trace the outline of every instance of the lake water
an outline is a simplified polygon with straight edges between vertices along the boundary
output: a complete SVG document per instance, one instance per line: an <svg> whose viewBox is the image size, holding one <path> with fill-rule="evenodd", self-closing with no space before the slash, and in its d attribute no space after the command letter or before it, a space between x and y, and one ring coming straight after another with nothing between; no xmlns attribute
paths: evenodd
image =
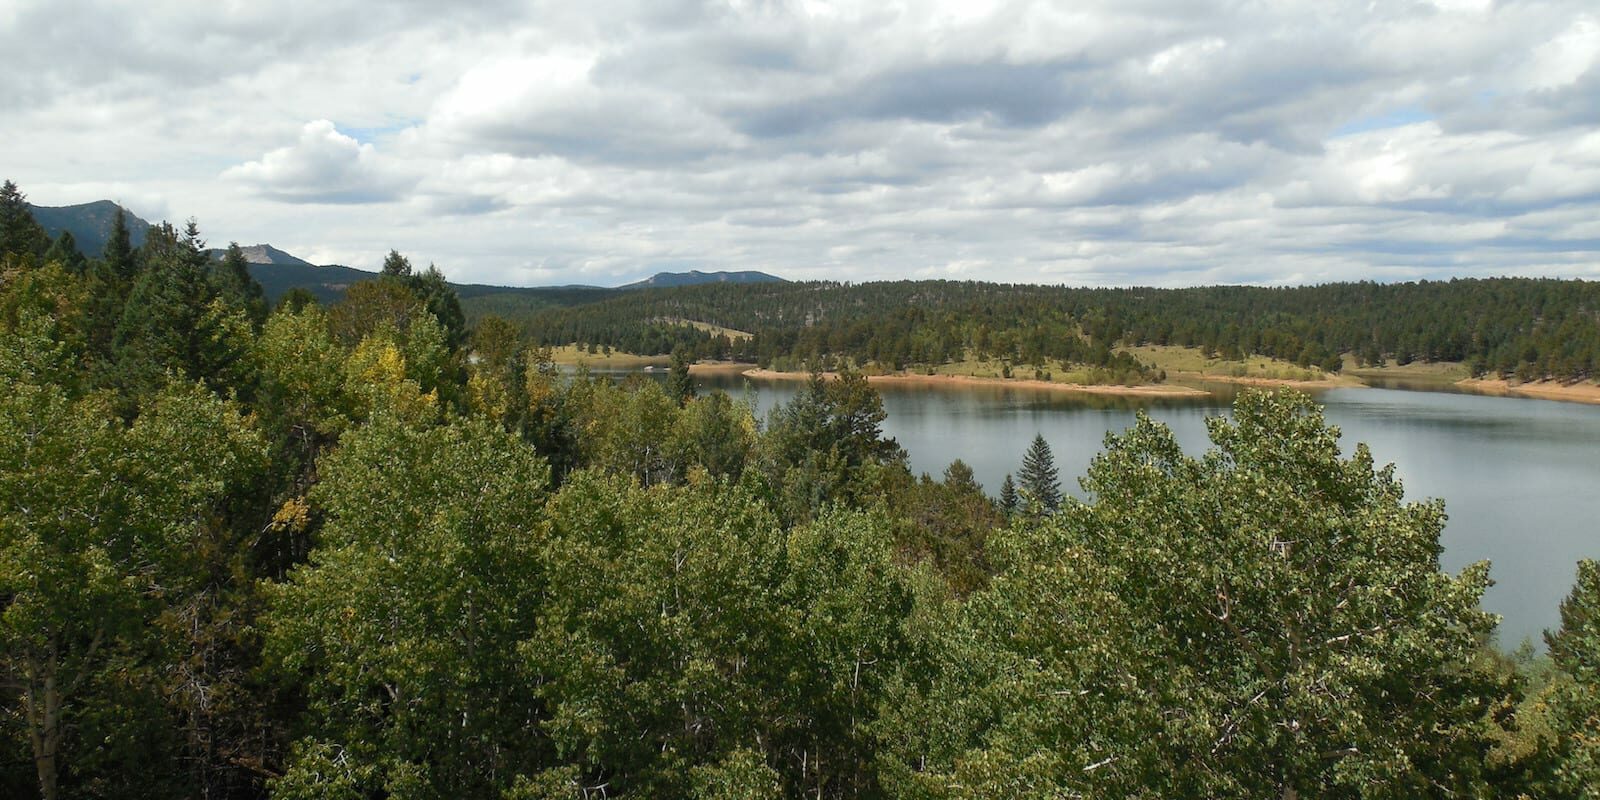
<svg viewBox="0 0 1600 800"><path fill-rule="evenodd" d="M1367 442L1379 464L1394 462L1409 499L1443 498L1449 518L1443 536L1442 568L1453 572L1476 560L1491 560L1494 584L1483 597L1486 610L1502 615L1501 642L1509 649L1527 637L1540 644L1540 632L1559 623L1557 606L1571 589L1578 558L1600 558L1600 406L1440 392L1358 387L1315 392L1329 422L1340 427L1347 453L1358 442ZM1220 386L1221 396L1202 398L1124 398L999 387L916 387L879 386L889 416L883 429L907 450L913 471L939 475L955 457L967 462L990 494L997 494L1004 475L1018 471L1023 453L1037 432L1051 444L1064 489L1082 495L1076 483L1110 431L1127 429L1139 408L1170 427L1188 452L1196 455L1208 446L1203 420L1229 410L1233 387ZM733 375L700 377L701 387L725 389L736 396L752 391L761 414L792 397L802 384L785 381L754 382Z"/></svg>

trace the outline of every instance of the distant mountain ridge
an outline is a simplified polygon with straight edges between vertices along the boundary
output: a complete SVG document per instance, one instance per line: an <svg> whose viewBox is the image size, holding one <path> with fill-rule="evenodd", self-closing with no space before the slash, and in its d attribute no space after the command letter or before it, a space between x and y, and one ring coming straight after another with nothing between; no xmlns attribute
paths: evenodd
<svg viewBox="0 0 1600 800"><path fill-rule="evenodd" d="M785 279L758 271L728 271L704 272L697 270L691 270L687 272L660 272L650 278L620 286L619 289L665 288L724 282L729 283L785 283Z"/></svg>
<svg viewBox="0 0 1600 800"><path fill-rule="evenodd" d="M476 305L515 312L526 306L561 305L600 297L616 291L681 287L712 283L787 283L785 279L759 271L691 271L683 272L660 272L649 278L613 288L573 285L545 287L519 287L451 283L463 300L494 297ZM351 284L376 278L378 273L341 265L318 266L265 242L242 247L251 274L262 286L268 298L275 300L294 288L305 288L325 304L338 301ZM118 204L107 199L94 202L60 207L30 205L31 214L53 240L64 230L71 232L81 252L92 258L100 255L110 237ZM142 246L152 224L123 207L132 245ZM207 251L212 258L220 259L226 249L213 247Z"/></svg>
<svg viewBox="0 0 1600 800"><path fill-rule="evenodd" d="M317 266L268 244L257 244L249 246L241 246L241 250L247 263L254 265L283 265L312 267ZM226 252L224 248L213 248L207 251L213 259L221 259Z"/></svg>
<svg viewBox="0 0 1600 800"><path fill-rule="evenodd" d="M108 199L89 203L58 207L30 205L30 212L51 238L55 239L63 230L70 231L80 252L91 258L99 257L110 237L118 204ZM139 247L144 242L151 223L123 208L132 246Z"/></svg>

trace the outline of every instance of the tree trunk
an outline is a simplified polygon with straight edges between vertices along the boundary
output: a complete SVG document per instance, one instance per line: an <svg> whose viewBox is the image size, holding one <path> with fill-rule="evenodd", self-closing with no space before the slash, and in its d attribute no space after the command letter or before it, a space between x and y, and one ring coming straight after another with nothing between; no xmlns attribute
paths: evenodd
<svg viewBox="0 0 1600 800"><path fill-rule="evenodd" d="M58 782L58 757L61 740L61 696L53 663L46 664L31 658L27 672L26 715L41 796L45 800L57 800L59 795Z"/></svg>

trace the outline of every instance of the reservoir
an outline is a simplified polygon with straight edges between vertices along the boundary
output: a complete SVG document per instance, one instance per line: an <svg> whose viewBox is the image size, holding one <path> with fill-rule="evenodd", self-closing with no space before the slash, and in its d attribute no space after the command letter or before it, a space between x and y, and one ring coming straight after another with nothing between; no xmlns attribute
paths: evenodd
<svg viewBox="0 0 1600 800"><path fill-rule="evenodd" d="M1500 643L1509 650L1528 637L1542 647L1541 631L1559 625L1558 605L1571 589L1578 558L1600 558L1600 406L1443 392L1380 388L1336 388L1312 393L1325 408L1326 421L1340 428L1345 452L1366 441L1378 465L1394 463L1409 500L1443 498L1448 516L1441 566L1452 574L1473 561L1490 560L1495 584L1484 594L1483 607L1502 616ZM990 495L996 495L1005 474L1015 473L1034 434L1042 434L1052 447L1064 490L1083 497L1077 483L1109 432L1127 429L1140 409L1172 429L1189 454L1198 455L1208 446L1204 419L1229 412L1234 386L1213 386L1218 396L1190 398L1129 398L993 386L915 386L879 384L888 416L883 429L907 450L913 472L937 476L956 457L967 462ZM724 389L736 398L751 393L760 414L792 397L804 384L790 381L751 381L736 375L696 376L700 387Z"/></svg>

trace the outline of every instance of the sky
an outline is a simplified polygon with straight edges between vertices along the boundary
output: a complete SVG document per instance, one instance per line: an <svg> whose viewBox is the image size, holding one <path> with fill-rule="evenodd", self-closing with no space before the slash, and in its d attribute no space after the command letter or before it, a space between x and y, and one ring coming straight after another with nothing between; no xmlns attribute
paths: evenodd
<svg viewBox="0 0 1600 800"><path fill-rule="evenodd" d="M375 269L391 247L457 281L510 285L619 284L660 271L756 269L793 279L950 278L1091 286L1309 283L1509 275L1600 278L1600 5L1586 1L1344 0L1051 2L754 0L588 0L584 2L260 0L4 0L0 5L0 171L40 206L114 199L149 220L196 218L210 242L269 243L311 261Z"/></svg>

